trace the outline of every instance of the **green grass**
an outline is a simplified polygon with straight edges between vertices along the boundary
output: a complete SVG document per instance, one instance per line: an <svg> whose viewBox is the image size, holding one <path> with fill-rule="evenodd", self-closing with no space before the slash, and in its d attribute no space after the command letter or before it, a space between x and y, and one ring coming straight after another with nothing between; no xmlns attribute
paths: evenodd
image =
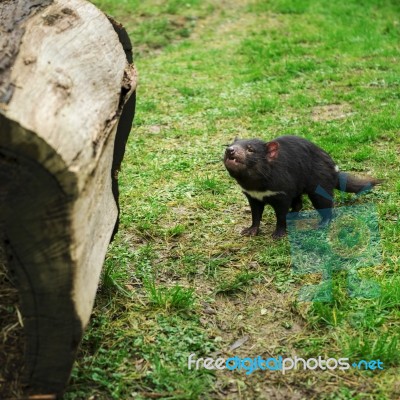
<svg viewBox="0 0 400 400"><path fill-rule="evenodd" d="M231 280L226 280L221 276L221 282L217 288L216 293L220 293L231 294L235 292L244 288L248 288L250 282L256 278L258 274L257 273L244 271L239 273Z"/></svg>
<svg viewBox="0 0 400 400"><path fill-rule="evenodd" d="M154 281L146 280L145 285L146 290L147 290L150 303L157 308L160 308L168 310L172 309L179 310L189 310L193 307L194 303L193 293L194 289L185 289L178 285L173 286L172 288L160 287L156 287Z"/></svg>
<svg viewBox="0 0 400 400"><path fill-rule="evenodd" d="M400 24L400 3L394 0L253 0L224 3L214 0L167 1L163 0L98 0L93 2L125 24L134 45L135 62L140 74L136 117L120 176L122 214L120 230L108 253L92 318L81 347L65 399L126 399L271 398L274 391L283 397L330 399L398 399L400 304L400 279L399 275L400 139L400 62L399 58ZM308 138L328 151L342 169L385 179L378 188L354 201L354 196L337 197L339 206L374 203L378 211L383 260L376 266L356 270L363 279L379 282L380 292L376 298L351 298L346 291L348 277L345 271L333 273L332 298L325 302L302 302L296 297L302 287L321 283L321 271L312 269L302 276L292 269L289 240L271 241L274 219L272 209L266 208L260 237L240 237L240 231L251 223L245 197L226 172L221 161L224 147L236 137L257 137L268 140L282 134L295 134ZM295 371L285 375L221 371L187 370L188 355L231 357L228 347L247 334L250 339L234 351L238 356L277 355L348 357L352 360L379 358L385 363L384 371L311 372Z"/></svg>

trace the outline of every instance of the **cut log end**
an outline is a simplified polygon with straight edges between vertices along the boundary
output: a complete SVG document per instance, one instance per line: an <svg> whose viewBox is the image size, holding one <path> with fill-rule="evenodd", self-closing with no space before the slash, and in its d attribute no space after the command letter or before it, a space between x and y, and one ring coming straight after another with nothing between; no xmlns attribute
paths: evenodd
<svg viewBox="0 0 400 400"><path fill-rule="evenodd" d="M68 380L79 343L90 316L107 247L118 227L118 175L135 112L136 72L132 65L132 49L128 36L122 26L110 20L91 4L83 0L26 1L11 0L0 4L0 15L8 15L6 23L15 29L9 30L6 25L0 26L1 40L8 40L10 58L0 61L0 239L7 255L8 266L15 276L19 293L26 339L25 362L26 380L31 394L61 397Z"/></svg>

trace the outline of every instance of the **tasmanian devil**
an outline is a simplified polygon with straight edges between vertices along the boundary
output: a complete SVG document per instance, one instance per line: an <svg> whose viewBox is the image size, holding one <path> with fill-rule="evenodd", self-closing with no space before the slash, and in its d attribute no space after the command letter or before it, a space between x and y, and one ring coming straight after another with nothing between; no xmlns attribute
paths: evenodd
<svg viewBox="0 0 400 400"><path fill-rule="evenodd" d="M379 181L372 178L360 178L341 172L330 156L323 150L308 140L295 136L282 136L269 142L256 139L243 140L237 139L225 150L224 163L230 175L235 178L249 202L252 216L252 225L241 232L245 235L252 236L259 234L259 228L265 204L271 205L275 212L277 221L275 230L272 236L276 239L286 234L286 217L290 209L294 212L300 211L302 207L302 195L307 194L313 205L319 212L322 218L319 225L327 225L332 218L333 196L334 188L347 192L356 193L375 186Z"/></svg>

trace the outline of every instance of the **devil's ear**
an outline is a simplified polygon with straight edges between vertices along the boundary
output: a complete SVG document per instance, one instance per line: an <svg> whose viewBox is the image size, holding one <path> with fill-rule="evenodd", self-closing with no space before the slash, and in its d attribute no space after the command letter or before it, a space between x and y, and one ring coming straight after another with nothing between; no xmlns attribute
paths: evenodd
<svg viewBox="0 0 400 400"><path fill-rule="evenodd" d="M279 149L279 143L274 141L270 142L269 141L266 145L267 151L267 159L269 160L273 160L277 158L278 157Z"/></svg>

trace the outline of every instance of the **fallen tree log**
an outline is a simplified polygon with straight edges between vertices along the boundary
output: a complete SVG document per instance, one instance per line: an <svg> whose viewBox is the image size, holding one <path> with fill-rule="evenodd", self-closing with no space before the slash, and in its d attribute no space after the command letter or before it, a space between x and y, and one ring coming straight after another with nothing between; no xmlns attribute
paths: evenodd
<svg viewBox="0 0 400 400"><path fill-rule="evenodd" d="M4 246L9 268L16 277L26 338L25 359L26 380L31 393L61 395L68 380L79 343L90 316L107 247L118 227L118 187L117 176L134 116L136 77L129 38L122 26L107 17L92 4L83 0L10 0L0 3L0 245Z"/></svg>

